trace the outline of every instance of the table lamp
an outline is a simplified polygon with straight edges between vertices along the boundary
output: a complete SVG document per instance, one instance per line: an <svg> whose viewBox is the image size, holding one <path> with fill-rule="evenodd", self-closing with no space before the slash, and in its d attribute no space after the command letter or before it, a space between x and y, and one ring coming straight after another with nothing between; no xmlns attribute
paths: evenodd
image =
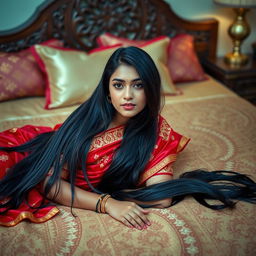
<svg viewBox="0 0 256 256"><path fill-rule="evenodd" d="M256 0L214 0L215 3L218 4L229 7L233 7L236 14L236 17L234 21L230 26L228 30L229 35L231 38L233 42L233 49L232 53L230 53L226 54L224 58L225 62L231 65L243 65L247 63L248 61L248 56L245 55L241 53L241 45L243 41L244 40L249 36L250 32L250 27L247 21L246 20L246 14L249 10L249 8L254 7L256 7Z"/></svg>

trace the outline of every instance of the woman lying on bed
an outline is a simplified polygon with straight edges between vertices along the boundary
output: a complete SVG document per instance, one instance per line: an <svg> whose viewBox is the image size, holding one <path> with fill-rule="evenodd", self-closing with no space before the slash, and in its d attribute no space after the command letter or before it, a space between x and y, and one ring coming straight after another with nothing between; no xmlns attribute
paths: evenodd
<svg viewBox="0 0 256 256"><path fill-rule="evenodd" d="M246 176L238 173L221 171L217 172L209 172L198 170L183 174L179 179L172 180L172 170L171 165L176 159L178 153L183 150L189 140L173 130L164 118L160 116L161 100L160 78L156 66L148 54L136 47L129 47L116 50L107 63L100 82L92 96L70 115L62 125L58 125L53 129L49 127L40 127L28 125L18 129L10 129L0 134L0 167L0 201L0 224L11 227L26 218L34 222L44 222L58 213L57 207L49 202L105 213L129 227L134 227L140 229L146 228L150 223L147 207L165 208L175 204L183 199L187 195L192 195L199 203L214 209L221 209L234 206L234 199L255 203L256 184ZM217 199L222 203L211 205L204 199Z"/></svg>

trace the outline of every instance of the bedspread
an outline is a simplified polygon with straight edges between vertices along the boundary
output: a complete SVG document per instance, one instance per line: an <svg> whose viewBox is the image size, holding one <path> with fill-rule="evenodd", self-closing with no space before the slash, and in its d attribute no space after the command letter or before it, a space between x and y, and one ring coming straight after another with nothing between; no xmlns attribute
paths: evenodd
<svg viewBox="0 0 256 256"><path fill-rule="evenodd" d="M36 224L25 222L11 228L0 227L1 241L1 255L176 255L233 255L256 255L256 227L255 206L241 202L237 204L234 210L213 211L200 205L191 198L187 198L182 202L172 207L165 209L152 209L149 217L152 223L148 229L142 231L128 228L106 215L78 209L73 210L77 217L72 215L69 207L60 206L61 211L54 219L42 224ZM183 172L197 168L205 168L209 170L221 169L236 170L256 178L256 148L256 107L227 90L223 87L222 93L218 92L211 96L199 93L193 97L173 100L166 98L166 104L162 112L163 116L170 122L174 129L191 138L191 142L184 152L182 152L174 166L174 173L176 177ZM8 117L9 119L1 122L1 129L29 123L41 125L53 125L57 122L62 122L71 109L66 110L42 112L39 116L27 117L24 112L21 119ZM38 97L36 101L43 103Z"/></svg>

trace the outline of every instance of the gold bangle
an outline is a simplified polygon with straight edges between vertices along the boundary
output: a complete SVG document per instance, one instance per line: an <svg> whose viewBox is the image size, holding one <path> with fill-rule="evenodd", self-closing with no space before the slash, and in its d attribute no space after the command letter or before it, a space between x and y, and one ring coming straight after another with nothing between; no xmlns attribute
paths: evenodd
<svg viewBox="0 0 256 256"><path fill-rule="evenodd" d="M99 211L100 213L99 208L102 198L103 194L101 195L100 195L96 204L96 212L99 213Z"/></svg>
<svg viewBox="0 0 256 256"><path fill-rule="evenodd" d="M104 196L102 201L101 202L100 207L101 205L101 213L106 213L106 209L105 208L107 200L112 196L108 194Z"/></svg>
<svg viewBox="0 0 256 256"><path fill-rule="evenodd" d="M100 203L100 211L101 213L105 213L105 203L104 203L107 196L108 198L108 194L107 194L102 197L102 201Z"/></svg>
<svg viewBox="0 0 256 256"><path fill-rule="evenodd" d="M96 212L101 213L101 207L102 201L106 195L109 195L107 194L101 194L96 204Z"/></svg>

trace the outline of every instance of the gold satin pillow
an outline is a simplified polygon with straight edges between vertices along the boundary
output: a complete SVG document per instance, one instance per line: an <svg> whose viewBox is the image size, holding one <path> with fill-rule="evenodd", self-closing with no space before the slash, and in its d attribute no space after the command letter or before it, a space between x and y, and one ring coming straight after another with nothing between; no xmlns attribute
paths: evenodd
<svg viewBox="0 0 256 256"><path fill-rule="evenodd" d="M106 48L98 48L89 53L68 49L49 47L35 44L33 53L37 60L40 67L46 75L46 103L45 108L49 109L73 105L81 103L88 99L100 81L106 62L114 51L121 46L113 46ZM167 69L167 57L166 53L169 42L169 38L162 38L157 40L142 47L140 47L150 54L157 66L161 77L164 93L169 94L177 93L173 85Z"/></svg>
<svg viewBox="0 0 256 256"><path fill-rule="evenodd" d="M107 61L111 55L118 47L109 47L104 50L96 51L90 54L80 51L68 49L60 49L38 45L34 45L34 53L40 67L46 75L46 101L45 108L49 109L68 106L78 104L83 102L90 97L100 80L104 68Z"/></svg>

